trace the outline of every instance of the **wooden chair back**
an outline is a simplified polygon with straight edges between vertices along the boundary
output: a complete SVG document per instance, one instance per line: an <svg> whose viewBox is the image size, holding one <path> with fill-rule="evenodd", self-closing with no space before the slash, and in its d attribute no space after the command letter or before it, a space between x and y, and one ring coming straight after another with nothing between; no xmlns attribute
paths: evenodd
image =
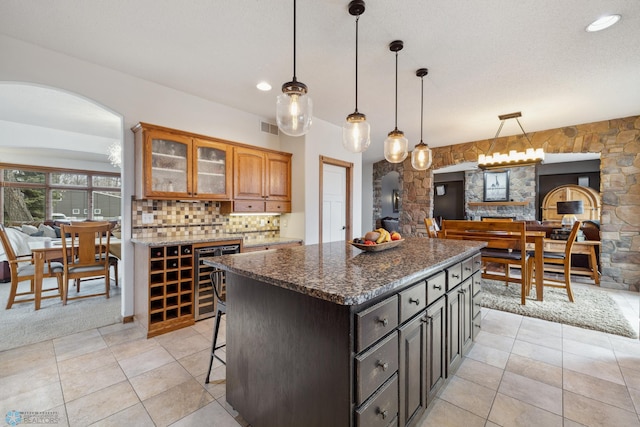
<svg viewBox="0 0 640 427"><path fill-rule="evenodd" d="M68 280L75 279L77 291L80 292L80 278L105 276L105 292L77 297L82 298L101 295L105 295L109 299L109 269L110 265L109 260L110 232L112 226L108 221L102 222L92 222L72 223L68 225L61 225L61 234L68 237L62 239L63 249L64 281L65 289L63 295L63 305L68 299Z"/></svg>
<svg viewBox="0 0 640 427"><path fill-rule="evenodd" d="M4 249L9 265L11 277L11 284L6 309L10 309L14 303L28 302L35 301L38 291L34 288L35 268L33 264L33 255L17 256L10 241L4 225L0 223L0 240ZM56 288L46 288L40 289L38 297L42 299L61 297L62 287L62 271L60 263L47 262L43 272L43 277L56 277L58 280ZM30 291L18 291L19 282L31 281ZM43 296L43 293L54 290L58 292L53 295L47 295ZM15 299L24 296L30 296L26 298Z"/></svg>
<svg viewBox="0 0 640 427"><path fill-rule="evenodd" d="M526 248L526 225L524 221L477 221L455 220L443 220L441 236L447 239L482 241L487 242L487 247L481 250L482 261L483 265L482 272L482 277L487 279L502 280L507 284L513 282L521 284L521 304L524 305L529 288L528 283L529 278L528 271L528 254ZM487 270L487 264L502 264L505 268L505 275ZM521 272L520 277L513 277L510 273L511 265L520 268Z"/></svg>
<svg viewBox="0 0 640 427"><path fill-rule="evenodd" d="M480 219L482 220L480 221L487 222L491 221L498 222L512 222L515 220L512 218L506 218L508 217L502 218L492 218L484 217Z"/></svg>
<svg viewBox="0 0 640 427"><path fill-rule="evenodd" d="M11 261L16 261L17 257L8 237L6 230L3 224L0 224L0 241L1 241L8 261L11 265Z"/></svg>
<svg viewBox="0 0 640 427"><path fill-rule="evenodd" d="M427 236L430 238L437 238L439 229L438 225L434 218L425 218L424 221L427 232Z"/></svg>

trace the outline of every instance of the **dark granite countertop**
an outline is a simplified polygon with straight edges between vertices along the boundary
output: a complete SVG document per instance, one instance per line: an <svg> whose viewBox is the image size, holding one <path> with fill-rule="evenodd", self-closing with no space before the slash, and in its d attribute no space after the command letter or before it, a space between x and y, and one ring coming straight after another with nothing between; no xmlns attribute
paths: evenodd
<svg viewBox="0 0 640 427"><path fill-rule="evenodd" d="M363 252L344 241L280 249L276 251L256 252L223 256L205 260L207 264L270 284L343 305L357 305L397 288L404 286L438 271L447 265L466 259L485 245L481 242L420 238L408 238L399 246L385 251L377 252Z"/></svg>
<svg viewBox="0 0 640 427"><path fill-rule="evenodd" d="M277 237L251 238L246 238L241 234L204 234L200 235L189 235L165 237L139 238L132 238L130 242L144 246L159 246L183 244L212 243L230 240L243 240L243 247L253 247L257 246L282 244L298 242L302 242L302 239L297 238Z"/></svg>

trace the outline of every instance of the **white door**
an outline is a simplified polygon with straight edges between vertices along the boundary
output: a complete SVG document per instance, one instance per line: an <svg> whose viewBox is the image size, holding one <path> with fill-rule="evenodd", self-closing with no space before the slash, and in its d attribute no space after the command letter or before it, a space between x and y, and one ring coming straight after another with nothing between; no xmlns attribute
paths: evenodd
<svg viewBox="0 0 640 427"><path fill-rule="evenodd" d="M322 243L345 240L346 226L346 168L328 164L323 164L323 208Z"/></svg>

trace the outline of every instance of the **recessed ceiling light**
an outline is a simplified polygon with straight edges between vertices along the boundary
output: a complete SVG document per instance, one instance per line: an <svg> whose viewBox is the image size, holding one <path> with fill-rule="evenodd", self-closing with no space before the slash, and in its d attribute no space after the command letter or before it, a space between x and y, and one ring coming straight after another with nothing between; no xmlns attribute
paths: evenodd
<svg viewBox="0 0 640 427"><path fill-rule="evenodd" d="M269 91L273 88L272 87L269 83L262 81L264 82L261 82L256 85L257 89L261 90L262 91Z"/></svg>
<svg viewBox="0 0 640 427"><path fill-rule="evenodd" d="M612 26L618 22L621 18L621 15L617 14L609 15L600 18L596 20L586 27L586 32L595 32L603 30Z"/></svg>

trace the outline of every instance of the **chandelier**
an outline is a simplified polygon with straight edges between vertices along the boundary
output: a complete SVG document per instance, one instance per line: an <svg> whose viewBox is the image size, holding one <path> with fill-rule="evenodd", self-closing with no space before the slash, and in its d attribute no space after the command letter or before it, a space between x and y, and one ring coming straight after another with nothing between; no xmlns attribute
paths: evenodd
<svg viewBox="0 0 640 427"><path fill-rule="evenodd" d="M545 154L542 148L534 149L530 140L518 119L522 116L521 112L515 112L498 116L501 121L500 125L488 151L491 153L495 143L499 135L506 120L515 118L524 136L531 147L523 151L509 150L508 154L496 152L488 155L480 154L478 157L478 166L482 169L486 169L506 167L531 165L543 163Z"/></svg>
<svg viewBox="0 0 640 427"><path fill-rule="evenodd" d="M111 163L114 167L121 168L122 162L122 148L120 142L116 141L107 148L107 152L108 158Z"/></svg>

